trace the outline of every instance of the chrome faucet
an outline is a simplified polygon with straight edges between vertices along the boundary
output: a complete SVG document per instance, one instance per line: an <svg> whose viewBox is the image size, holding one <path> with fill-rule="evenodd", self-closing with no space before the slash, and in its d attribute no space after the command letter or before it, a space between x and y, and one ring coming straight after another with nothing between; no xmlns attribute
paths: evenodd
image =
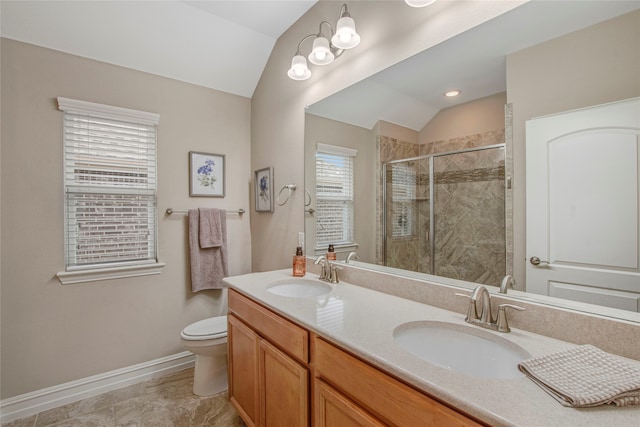
<svg viewBox="0 0 640 427"><path fill-rule="evenodd" d="M469 304L465 321L471 324L477 325L481 327L494 330L500 332L510 332L510 328L508 324L506 313L506 308L511 308L520 311L526 310L522 307L510 304L500 304L498 307L498 315L495 320L491 313L491 299L488 290L482 285L475 288L470 296L466 294L456 293L455 295L465 297L469 299Z"/></svg>
<svg viewBox="0 0 640 427"><path fill-rule="evenodd" d="M359 259L359 258L356 252L350 252L347 257L345 261L346 265L347 264L352 260L355 259Z"/></svg>
<svg viewBox="0 0 640 427"><path fill-rule="evenodd" d="M319 276L319 279L325 281L329 281L330 279L330 272L329 270L330 266L328 261L324 255L320 255L315 259L314 264L319 265L320 265L321 269L321 272Z"/></svg>
<svg viewBox="0 0 640 427"><path fill-rule="evenodd" d="M475 320L481 323L492 323L493 321L491 310L491 304L490 295L486 287L481 285L476 287L473 292L471 296L471 303L475 304L476 312L476 316L477 316Z"/></svg>
<svg viewBox="0 0 640 427"><path fill-rule="evenodd" d="M513 289L515 285L515 281L513 277L509 274L508 274L506 275L505 275L502 281L498 292L503 294L507 294L507 291L510 286Z"/></svg>

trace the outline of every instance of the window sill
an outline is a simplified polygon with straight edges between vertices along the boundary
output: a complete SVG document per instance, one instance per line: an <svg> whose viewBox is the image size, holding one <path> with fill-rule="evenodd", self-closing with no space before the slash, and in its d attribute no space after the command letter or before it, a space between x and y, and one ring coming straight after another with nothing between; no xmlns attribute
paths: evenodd
<svg viewBox="0 0 640 427"><path fill-rule="evenodd" d="M151 275L160 274L166 264L158 262L152 264L129 266L87 270L69 271L58 272L56 275L62 285L82 283L95 281L126 278L131 277Z"/></svg>
<svg viewBox="0 0 640 427"><path fill-rule="evenodd" d="M358 243L352 243L334 244L334 249L336 253L344 253L355 252L358 247ZM327 250L327 246L323 246L321 247L314 247L314 255L324 255Z"/></svg>

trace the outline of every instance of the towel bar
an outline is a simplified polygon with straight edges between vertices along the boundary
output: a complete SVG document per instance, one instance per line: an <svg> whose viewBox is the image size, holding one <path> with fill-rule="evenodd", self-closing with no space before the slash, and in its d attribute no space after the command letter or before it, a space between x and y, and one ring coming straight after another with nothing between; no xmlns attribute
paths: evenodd
<svg viewBox="0 0 640 427"><path fill-rule="evenodd" d="M167 216L176 213L188 214L188 210L175 210L171 208L167 208L165 212ZM228 214L236 214L240 215L240 216L246 212L244 209L240 208L240 209L233 211L227 211Z"/></svg>

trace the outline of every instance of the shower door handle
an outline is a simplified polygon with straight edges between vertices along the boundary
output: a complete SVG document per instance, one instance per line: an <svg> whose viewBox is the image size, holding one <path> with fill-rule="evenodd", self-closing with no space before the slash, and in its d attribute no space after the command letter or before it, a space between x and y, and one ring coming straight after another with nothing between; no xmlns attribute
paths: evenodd
<svg viewBox="0 0 640 427"><path fill-rule="evenodd" d="M429 231L426 231L425 234L425 238L427 242L430 240L430 235Z"/></svg>

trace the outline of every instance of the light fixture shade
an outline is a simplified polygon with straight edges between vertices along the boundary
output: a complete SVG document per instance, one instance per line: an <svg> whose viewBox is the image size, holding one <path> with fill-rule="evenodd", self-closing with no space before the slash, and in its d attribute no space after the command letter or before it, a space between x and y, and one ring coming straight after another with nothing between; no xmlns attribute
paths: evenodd
<svg viewBox="0 0 640 427"><path fill-rule="evenodd" d="M308 67L306 59L304 56L297 54L292 59L291 67L288 71L288 75L291 79L296 80L305 80L311 77L311 72Z"/></svg>
<svg viewBox="0 0 640 427"><path fill-rule="evenodd" d="M412 7L417 7L415 8L428 6L431 4L435 2L435 0L405 0L406 4Z"/></svg>
<svg viewBox="0 0 640 427"><path fill-rule="evenodd" d="M319 36L315 38L313 44L313 48L309 56L309 61L316 65L326 65L330 63L334 60L334 55L331 51L328 40L323 36Z"/></svg>
<svg viewBox="0 0 640 427"><path fill-rule="evenodd" d="M360 42L360 36L357 34L354 20L348 16L343 16L338 20L336 32L331 40L334 46L340 49L350 49L357 46Z"/></svg>

